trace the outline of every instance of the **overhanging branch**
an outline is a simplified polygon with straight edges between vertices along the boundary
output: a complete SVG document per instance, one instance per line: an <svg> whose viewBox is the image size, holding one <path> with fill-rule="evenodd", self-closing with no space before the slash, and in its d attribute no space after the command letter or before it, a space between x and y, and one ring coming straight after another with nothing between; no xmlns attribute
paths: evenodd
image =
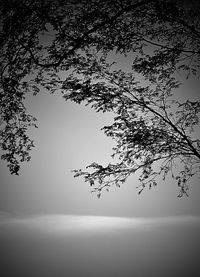
<svg viewBox="0 0 200 277"><path fill-rule="evenodd" d="M122 9L113 16L98 24L97 24L93 27L87 31L80 37L75 40L74 41L74 46L66 52L61 55L57 62L47 63L40 63L39 61L34 55L30 48L26 47L24 48L27 50L28 50L31 56L31 57L36 65L41 67L48 68L53 67L57 67L61 64L63 60L72 55L84 42L84 41L90 34L95 33L95 32L103 27L108 24L111 24L122 15L127 12L129 12L140 7L156 1L157 0L142 0L144 1L139 1Z"/></svg>

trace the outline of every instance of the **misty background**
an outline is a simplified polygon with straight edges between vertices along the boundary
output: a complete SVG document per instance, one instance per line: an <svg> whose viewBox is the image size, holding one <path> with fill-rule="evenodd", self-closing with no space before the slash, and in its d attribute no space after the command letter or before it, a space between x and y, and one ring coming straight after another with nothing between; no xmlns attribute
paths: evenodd
<svg viewBox="0 0 200 277"><path fill-rule="evenodd" d="M176 198L179 192L176 182L168 176L164 183L161 179L158 186L150 190L146 189L140 196L137 189L139 173L132 175L121 188L114 187L99 199L91 192L91 188L80 178L74 178L71 170L85 167L95 161L101 164L105 165L112 161L111 154L115 143L112 139L105 136L101 128L112 123L114 114L110 113L98 113L83 105L78 105L71 102L65 102L59 92L52 95L45 91L41 91L37 96L28 95L25 103L29 113L38 119L38 129L29 130L30 137L35 140L35 147L31 153L32 158L30 162L23 164L19 176L10 175L9 171L4 162L0 160L0 258L1 262L0 277L43 277L104 276L112 277L175 276L199 276L200 236L200 208L199 201L200 191L199 180L196 176L190 182L189 197ZM175 98L184 100L189 99L194 100L199 97L199 81L192 79L185 81L183 77L184 83L175 93ZM122 56L116 56L118 66L125 70L128 65Z"/></svg>
<svg viewBox="0 0 200 277"><path fill-rule="evenodd" d="M114 142L100 130L103 126L112 122L113 114L96 113L88 107L64 101L60 95L49 95L45 91L34 97L29 95L26 100L30 113L37 117L39 128L30 130L30 136L35 139L35 147L32 152L32 158L30 162L23 165L19 176L11 176L4 162L0 162L1 173L0 193L0 254L1 264L0 275L4 277L41 277L46 276L50 277L109 276L141 277L148 276L199 276L200 236L200 207L199 202L200 190L198 178L193 178L190 182L189 197L177 198L179 192L175 182L169 176L165 182L161 181L157 187L151 190L145 190L141 195L137 195L138 174L131 176L121 188L114 188L108 193L104 193L100 199L91 193L91 188L80 178L73 178L72 169L85 167L94 160L105 165L112 160L110 156ZM193 82L184 87L191 90L179 91L183 97L191 96L196 97L197 88Z"/></svg>
<svg viewBox="0 0 200 277"><path fill-rule="evenodd" d="M185 197L177 198L179 190L175 181L168 176L165 181L160 180L159 185L151 190L146 189L140 196L137 189L139 173L132 175L121 188L113 187L109 193L104 193L100 199L97 199L96 195L91 192L91 188L86 184L82 178L74 178L71 170L75 169L84 168L94 161L104 165L114 161L110 156L115 143L110 137L106 137L101 128L112 123L115 115L111 113L97 113L88 106L80 105L65 101L59 92L52 95L46 91L42 91L36 96L28 95L26 99L25 104L29 113L37 118L38 129L32 128L28 133L35 142L35 147L31 152L32 158L30 162L23 164L19 176L10 175L9 171L4 161L0 160L0 188L1 192L0 197L0 209L1 211L19 214L36 214L53 213L97 215L117 216L144 217L186 215L199 215L200 211L199 199L200 189L198 176L193 177L189 184L189 198ZM197 78L185 80L184 76L179 76L180 80L184 84L174 92L174 98L184 101L188 99L196 101L199 97L199 90L200 82ZM124 70L128 67L127 59L119 55L115 57L113 55L109 58L117 60L117 65ZM130 64L131 59L128 59Z"/></svg>

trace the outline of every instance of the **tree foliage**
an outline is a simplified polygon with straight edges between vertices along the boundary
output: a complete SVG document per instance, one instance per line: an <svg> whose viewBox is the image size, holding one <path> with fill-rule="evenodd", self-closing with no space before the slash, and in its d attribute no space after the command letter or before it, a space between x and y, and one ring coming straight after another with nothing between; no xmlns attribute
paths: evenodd
<svg viewBox="0 0 200 277"><path fill-rule="evenodd" d="M180 102L175 96L175 92L182 85L178 82L177 74L181 74L188 78L192 76L198 78L200 73L200 5L190 5L192 1L158 0L111 0L107 1L93 0L68 0L38 0L34 1L26 0L2 0L0 6L0 101L1 117L0 144L4 153L1 157L7 161L11 173L18 174L21 162L29 160L33 141L27 136L27 129L32 126L36 126L36 119L32 116L27 114L24 99L28 93L38 94L42 90L47 90L51 93L58 91L63 94L64 99L89 105L98 112L114 112L116 116L112 125L103 127L105 134L113 138L116 142L116 146L113 150L113 157L118 156L118 162L104 167L95 162L88 166L88 171L75 170L75 176L83 176L90 184L99 197L104 189L108 190L113 184L118 186L126 181L127 177L140 170L140 183L139 194L145 188L155 186L160 175L164 180L168 173L176 180L180 190L179 196L187 194L188 186L188 180L200 170L200 140L195 137L197 128L199 124L200 100ZM122 55L131 61L131 67L125 69L117 67L110 57L110 55Z"/></svg>

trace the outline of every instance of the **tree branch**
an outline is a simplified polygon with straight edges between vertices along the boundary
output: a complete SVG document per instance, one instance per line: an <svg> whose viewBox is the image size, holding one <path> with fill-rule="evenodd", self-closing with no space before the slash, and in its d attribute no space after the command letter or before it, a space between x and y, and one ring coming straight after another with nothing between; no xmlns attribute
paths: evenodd
<svg viewBox="0 0 200 277"><path fill-rule="evenodd" d="M178 18L177 22L179 23L187 28L200 39L200 34L194 27L190 25L182 19Z"/></svg>
<svg viewBox="0 0 200 277"><path fill-rule="evenodd" d="M127 12L129 12L140 7L156 1L157 0L144 0L139 2L138 2L128 6L124 8L118 12L113 16L98 24L97 24L93 27L87 31L80 37L75 40L75 45L69 50L62 55L60 57L58 61L53 63L40 63L36 57L34 55L31 50L26 47L26 48L29 52L35 64L38 66L46 68L53 67L58 67L62 62L65 59L69 56L73 54L74 54L75 50L76 50L81 46L85 39L86 38L91 34L105 26L105 25L113 23L117 19L122 15Z"/></svg>
<svg viewBox="0 0 200 277"><path fill-rule="evenodd" d="M170 50L174 50L174 48L164 45L154 42L153 42L147 39L143 38L142 39L142 40L152 45L157 46L161 48L167 49ZM180 49L182 53L183 53L199 54L200 52L200 51L196 51L198 52L190 50L184 50L186 49L182 50ZM178 48L177 50L179 50Z"/></svg>
<svg viewBox="0 0 200 277"><path fill-rule="evenodd" d="M145 103L145 101L142 101L139 99L128 90L127 88L123 87L124 90L129 94L137 101L136 103L140 106L145 108L152 112L154 114L161 118L162 120L173 128L187 143L190 148L195 155L196 156L200 159L200 154L193 145L186 135L179 130L170 120L166 119L163 115L156 111ZM115 82L114 82L118 87L119 85L119 84ZM108 79L110 80L109 77ZM112 81L113 83L113 80Z"/></svg>

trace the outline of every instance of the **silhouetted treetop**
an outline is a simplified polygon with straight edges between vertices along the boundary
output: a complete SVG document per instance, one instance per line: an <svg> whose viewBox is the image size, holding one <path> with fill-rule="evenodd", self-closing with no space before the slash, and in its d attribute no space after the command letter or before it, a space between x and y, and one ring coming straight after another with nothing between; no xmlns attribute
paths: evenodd
<svg viewBox="0 0 200 277"><path fill-rule="evenodd" d="M111 111L116 114L113 124L103 128L106 135L111 137L117 142L112 156L118 156L119 162L104 167L95 162L90 165L87 172L80 170L75 170L75 176L83 175L100 197L102 190L110 188L114 183L118 186L126 180L128 176L140 169L141 174L140 178L141 184L140 192L147 186L151 187L157 184L157 179L160 175L164 178L170 172L180 188L180 197L188 190L187 181L199 171L200 153L200 140L196 137L199 124L200 101L191 99L184 102L176 98L174 92L181 86L177 75L196 78L200 76L200 4L194 1L166 0L112 0L108 1L92 0L73 0L69 1L61 0L38 0L34 1L26 0L1 0L0 7L0 111L1 116L0 129L0 144L3 151L2 159L6 160L11 173L18 174L21 162L30 160L30 151L34 144L27 134L27 130L32 126L36 127L36 118L27 113L24 101L27 94L32 93L36 95L47 89L51 94L56 91L63 94L64 99L89 105L95 110L104 112ZM129 65L122 68L116 63L118 55L123 55Z"/></svg>

